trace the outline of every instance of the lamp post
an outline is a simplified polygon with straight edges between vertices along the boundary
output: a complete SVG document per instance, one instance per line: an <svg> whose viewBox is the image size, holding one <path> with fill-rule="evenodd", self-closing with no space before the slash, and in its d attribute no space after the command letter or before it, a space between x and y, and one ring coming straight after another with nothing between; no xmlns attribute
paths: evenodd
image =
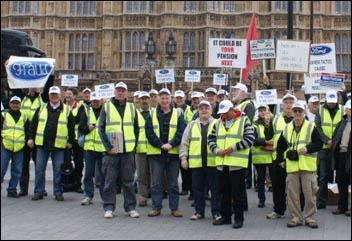
<svg viewBox="0 0 352 241"><path fill-rule="evenodd" d="M154 55L156 50L155 43L153 39L153 37L151 33L149 33L148 39L146 43L145 44L145 51L147 55L146 62L146 66L150 72L151 74L151 89L155 88L154 87L154 78L155 72L154 74L155 62Z"/></svg>
<svg viewBox="0 0 352 241"><path fill-rule="evenodd" d="M166 53L166 66L173 69L175 68L175 57L177 44L172 33L170 33L169 37L165 45ZM172 92L174 95L175 89L175 83L172 83Z"/></svg>

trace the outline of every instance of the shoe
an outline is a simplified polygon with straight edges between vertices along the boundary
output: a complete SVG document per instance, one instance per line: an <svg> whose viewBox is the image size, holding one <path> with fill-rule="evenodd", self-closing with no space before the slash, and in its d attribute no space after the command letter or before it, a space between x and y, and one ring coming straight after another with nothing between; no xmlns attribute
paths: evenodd
<svg viewBox="0 0 352 241"><path fill-rule="evenodd" d="M47 191L44 191L44 195L43 193L44 197L45 197L49 196L48 195Z"/></svg>
<svg viewBox="0 0 352 241"><path fill-rule="evenodd" d="M84 192L80 186L79 188L77 188L76 192L80 194L84 193Z"/></svg>
<svg viewBox="0 0 352 241"><path fill-rule="evenodd" d="M338 208L332 211L333 216L334 215L338 215L345 214L346 211L341 210L341 209Z"/></svg>
<svg viewBox="0 0 352 241"><path fill-rule="evenodd" d="M84 206L91 205L92 203L92 199L88 197L86 197L82 200L81 205Z"/></svg>
<svg viewBox="0 0 352 241"><path fill-rule="evenodd" d="M59 202L63 202L64 200L64 199L63 195L57 195L55 198L55 200Z"/></svg>
<svg viewBox="0 0 352 241"><path fill-rule="evenodd" d="M156 217L161 215L161 212L160 211L152 210L148 213L148 217Z"/></svg>
<svg viewBox="0 0 352 241"><path fill-rule="evenodd" d="M292 220L288 222L287 225L288 228L292 228L300 226L302 226L302 223L296 222L293 220Z"/></svg>
<svg viewBox="0 0 352 241"><path fill-rule="evenodd" d="M19 194L19 197L23 197L28 196L28 192L24 192L22 190Z"/></svg>
<svg viewBox="0 0 352 241"><path fill-rule="evenodd" d="M275 212L271 212L273 213L267 215L267 217L266 215L267 219L280 219L284 217L283 215L280 215Z"/></svg>
<svg viewBox="0 0 352 241"><path fill-rule="evenodd" d="M19 197L16 191L14 192L9 192L7 196L9 198L14 198L18 199Z"/></svg>
<svg viewBox="0 0 352 241"><path fill-rule="evenodd" d="M194 198L192 193L188 198L189 201L194 201Z"/></svg>
<svg viewBox="0 0 352 241"><path fill-rule="evenodd" d="M351 210L350 210L346 212L345 211L345 216L350 217L351 217Z"/></svg>
<svg viewBox="0 0 352 241"><path fill-rule="evenodd" d="M265 202L261 201L260 201L258 205L258 208L264 208L265 206Z"/></svg>
<svg viewBox="0 0 352 241"><path fill-rule="evenodd" d="M126 213L126 216L128 216L132 218L139 218L140 217L139 213L135 210L133 210L131 211Z"/></svg>
<svg viewBox="0 0 352 241"><path fill-rule="evenodd" d="M139 207L146 207L147 205L147 200L144 200L139 202Z"/></svg>
<svg viewBox="0 0 352 241"><path fill-rule="evenodd" d="M176 211L172 211L171 214L173 217L179 218L183 217L182 211L181 213L179 210L174 210Z"/></svg>
<svg viewBox="0 0 352 241"><path fill-rule="evenodd" d="M314 220L309 220L311 221L306 221L306 226L307 226L313 229L317 229L318 227L318 225L316 221Z"/></svg>
<svg viewBox="0 0 352 241"><path fill-rule="evenodd" d="M42 200L43 199L43 195L34 195L31 200L34 201Z"/></svg>
<svg viewBox="0 0 352 241"><path fill-rule="evenodd" d="M104 215L104 218L107 219L112 219L113 217L113 212L111 211L106 211Z"/></svg>
<svg viewBox="0 0 352 241"><path fill-rule="evenodd" d="M326 205L320 204L318 204L317 207L318 210L325 209L326 209Z"/></svg>
<svg viewBox="0 0 352 241"><path fill-rule="evenodd" d="M213 225L216 226L229 225L233 224L232 223L231 219L227 220L222 217L219 218L219 216L217 219L213 221Z"/></svg>
<svg viewBox="0 0 352 241"><path fill-rule="evenodd" d="M269 187L268 190L269 192L273 192L273 188L271 187Z"/></svg>
<svg viewBox="0 0 352 241"><path fill-rule="evenodd" d="M233 228L235 229L239 229L243 227L243 222L236 222L233 224Z"/></svg>
<svg viewBox="0 0 352 241"><path fill-rule="evenodd" d="M204 215L196 214L195 214L191 216L190 219L191 221L195 221L199 220L204 219Z"/></svg>
<svg viewBox="0 0 352 241"><path fill-rule="evenodd" d="M189 192L184 190L178 194L181 196L186 196L188 193Z"/></svg>

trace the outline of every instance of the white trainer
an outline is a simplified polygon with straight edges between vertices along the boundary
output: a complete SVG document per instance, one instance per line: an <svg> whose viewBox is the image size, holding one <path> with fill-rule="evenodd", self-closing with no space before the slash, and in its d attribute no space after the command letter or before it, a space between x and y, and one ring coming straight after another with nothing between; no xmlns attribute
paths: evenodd
<svg viewBox="0 0 352 241"><path fill-rule="evenodd" d="M106 219L112 219L113 217L113 212L111 211L106 211L104 217Z"/></svg>
<svg viewBox="0 0 352 241"><path fill-rule="evenodd" d="M86 197L82 200L81 204L82 206L91 205L92 203L92 199L88 197Z"/></svg>
<svg viewBox="0 0 352 241"><path fill-rule="evenodd" d="M140 214L135 210L133 210L129 212L126 212L126 216L128 216L132 218L139 218L140 216Z"/></svg>
<svg viewBox="0 0 352 241"><path fill-rule="evenodd" d="M280 215L275 212L271 212L273 213L267 215L267 217L266 215L267 219L280 219L284 217L283 215Z"/></svg>

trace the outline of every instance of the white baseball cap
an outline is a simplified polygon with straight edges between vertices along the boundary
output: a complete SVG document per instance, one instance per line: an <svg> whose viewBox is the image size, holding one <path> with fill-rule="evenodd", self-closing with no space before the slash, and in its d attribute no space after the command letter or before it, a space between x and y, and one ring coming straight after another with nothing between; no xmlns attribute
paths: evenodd
<svg viewBox="0 0 352 241"><path fill-rule="evenodd" d="M91 93L92 92L91 89L87 88L86 88L81 92L83 93L87 92L87 91Z"/></svg>
<svg viewBox="0 0 352 241"><path fill-rule="evenodd" d="M198 107L199 108L204 105L207 105L208 107L212 107L211 106L210 102L209 102L205 100L201 101Z"/></svg>
<svg viewBox="0 0 352 241"><path fill-rule="evenodd" d="M116 84L115 89L118 88L122 88L126 90L128 90L128 89L127 85L123 82L118 82L120 83Z"/></svg>
<svg viewBox="0 0 352 241"><path fill-rule="evenodd" d="M159 91L159 96L163 94L167 94L171 96L171 94L170 90L166 89L168 88L164 88Z"/></svg>
<svg viewBox="0 0 352 241"><path fill-rule="evenodd" d="M228 112L229 110L234 108L233 104L232 102L228 100L225 100L221 102L219 106L219 109L218 114L223 114Z"/></svg>
<svg viewBox="0 0 352 241"><path fill-rule="evenodd" d="M337 93L333 91L330 91L326 93L326 102L329 103L338 103L338 98Z"/></svg>
<svg viewBox="0 0 352 241"><path fill-rule="evenodd" d="M268 105L266 104L260 103L262 104L259 104L257 108L259 109L260 108L268 108Z"/></svg>
<svg viewBox="0 0 352 241"><path fill-rule="evenodd" d="M136 93L135 91L133 96L135 97L139 97L140 91L136 91Z"/></svg>
<svg viewBox="0 0 352 241"><path fill-rule="evenodd" d="M176 97L180 97L184 98L185 96L185 95L184 91L180 90L177 90L175 93L175 99Z"/></svg>
<svg viewBox="0 0 352 241"><path fill-rule="evenodd" d="M157 90L153 89L149 91L149 92L150 95L155 94L153 95L158 95L159 93Z"/></svg>
<svg viewBox="0 0 352 241"><path fill-rule="evenodd" d="M21 98L17 96L13 96L10 100L9 103L10 101L10 103L15 101L20 102L21 102Z"/></svg>
<svg viewBox="0 0 352 241"><path fill-rule="evenodd" d="M196 98L201 98L202 97L202 93L197 91L193 91L195 92L192 92L191 97L191 99Z"/></svg>
<svg viewBox="0 0 352 241"><path fill-rule="evenodd" d="M296 101L293 106L292 109L298 108L303 110L307 110L306 109L304 104L298 101Z"/></svg>
<svg viewBox="0 0 352 241"><path fill-rule="evenodd" d="M308 103L312 103L319 102L320 101L318 97L317 96L313 96L309 98L311 99L308 100Z"/></svg>
<svg viewBox="0 0 352 241"><path fill-rule="evenodd" d="M90 99L91 101L96 100L100 100L100 96L99 98L97 92L92 92L91 95Z"/></svg>
<svg viewBox="0 0 352 241"><path fill-rule="evenodd" d="M347 94L348 99L350 97L351 97L351 92Z"/></svg>
<svg viewBox="0 0 352 241"><path fill-rule="evenodd" d="M320 103L325 103L326 102L326 98L322 98L320 101Z"/></svg>
<svg viewBox="0 0 352 241"><path fill-rule="evenodd" d="M61 91L59 87L57 86L52 86L49 90L49 94L61 94Z"/></svg>
<svg viewBox="0 0 352 241"><path fill-rule="evenodd" d="M287 99L293 99L296 103L297 99L294 95L287 93L289 94L287 94L283 97L282 101L285 101Z"/></svg>
<svg viewBox="0 0 352 241"><path fill-rule="evenodd" d="M209 88L207 88L205 92L205 94L210 93L215 93L213 94L217 95L217 90L215 88L211 87Z"/></svg>
<svg viewBox="0 0 352 241"><path fill-rule="evenodd" d="M247 86L241 83L237 83L236 86L232 87L234 89L239 89L243 91L247 94L248 92L248 90Z"/></svg>
<svg viewBox="0 0 352 241"><path fill-rule="evenodd" d="M351 110L351 100L350 100L346 102L345 107L346 108Z"/></svg>
<svg viewBox="0 0 352 241"><path fill-rule="evenodd" d="M226 90L222 89L218 91L218 95L224 95L228 96L228 92Z"/></svg>
<svg viewBox="0 0 352 241"><path fill-rule="evenodd" d="M147 97L150 98L150 96L148 92L144 91L140 91L139 96L139 98Z"/></svg>

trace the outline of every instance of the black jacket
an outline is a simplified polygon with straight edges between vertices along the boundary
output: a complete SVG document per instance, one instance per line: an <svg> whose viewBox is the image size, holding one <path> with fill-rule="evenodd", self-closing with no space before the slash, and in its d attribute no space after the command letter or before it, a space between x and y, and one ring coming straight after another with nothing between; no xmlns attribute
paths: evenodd
<svg viewBox="0 0 352 241"><path fill-rule="evenodd" d="M60 102L60 106L55 110L51 107L50 103L47 104L48 117L44 131L44 135L43 148L47 151L54 151L58 149L54 147L55 145L55 141L57 133L58 120L60 115L63 110L63 104L64 103ZM75 141L75 121L73 116L71 112L70 113L67 124L68 132L68 143L72 145ZM28 139L32 139L35 140L38 125L40 108L38 108L32 120L31 126L30 126L28 134Z"/></svg>
<svg viewBox="0 0 352 241"><path fill-rule="evenodd" d="M259 125L263 125L265 128L264 132L265 138L258 138L258 131L260 130L255 130L255 138L253 145L256 146L265 146L267 141L272 139L274 135L273 120L272 118L270 121L270 126L266 127L264 121L260 120L258 120L254 123L259 126Z"/></svg>

